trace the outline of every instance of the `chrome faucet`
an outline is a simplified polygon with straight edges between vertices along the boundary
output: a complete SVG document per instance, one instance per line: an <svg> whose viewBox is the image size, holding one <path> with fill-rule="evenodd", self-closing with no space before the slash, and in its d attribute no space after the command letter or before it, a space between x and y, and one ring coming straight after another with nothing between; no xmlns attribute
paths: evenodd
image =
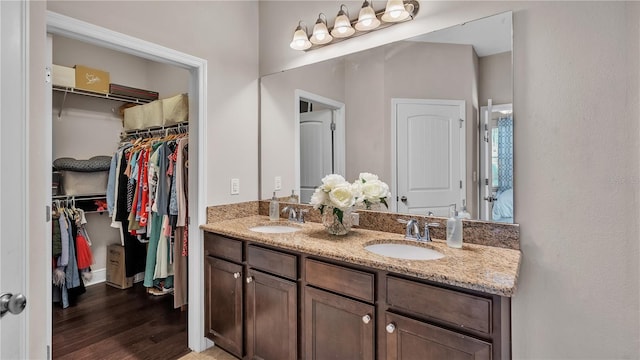
<svg viewBox="0 0 640 360"><path fill-rule="evenodd" d="M414 239L420 241L421 241L422 237L420 233L419 225L418 220L414 219L407 220L399 219L398 220L399 222L407 224L406 225L405 239Z"/></svg>
<svg viewBox="0 0 640 360"><path fill-rule="evenodd" d="M432 240L430 233L430 228L433 227L438 227L441 225L438 223L434 222L432 223L425 223L424 230L424 236L422 240L421 241L427 242L431 242Z"/></svg>
<svg viewBox="0 0 640 360"><path fill-rule="evenodd" d="M305 219L304 218L305 214L309 212L309 210L303 209L297 209L293 206L290 205L285 207L282 210L283 213L288 213L288 220L294 222L301 223L305 223Z"/></svg>
<svg viewBox="0 0 640 360"><path fill-rule="evenodd" d="M296 221L297 217L296 216L296 209L292 206L286 206L280 211L283 213L288 213L288 220L291 221Z"/></svg>

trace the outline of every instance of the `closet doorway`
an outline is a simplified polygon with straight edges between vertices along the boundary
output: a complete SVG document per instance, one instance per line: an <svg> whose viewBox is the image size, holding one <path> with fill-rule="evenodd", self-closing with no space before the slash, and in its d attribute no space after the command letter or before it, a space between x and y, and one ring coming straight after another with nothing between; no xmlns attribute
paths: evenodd
<svg viewBox="0 0 640 360"><path fill-rule="evenodd" d="M206 199L206 173L203 159L200 155L206 147L206 72L206 61L186 54L106 29L52 12L47 12L47 32L52 35L75 40L95 46L109 49L157 63L163 66L167 65L184 69L187 77L189 100L189 158L188 179L189 193L188 198L190 218L188 222L189 238L188 256L189 260L188 269L189 276L188 281L188 348L197 351L205 350L206 342L203 335L202 312L202 266L201 233L197 225L206 222L206 208L200 199ZM47 309L49 342L51 345L51 319L53 312L51 291L43 291L42 303L38 304ZM45 139L52 140L50 151L42 155L48 160L53 159L53 124L57 119L53 112L51 121L44 127ZM43 179L43 185L51 189L50 174ZM43 200L46 206L50 206L52 190L48 190L49 196ZM49 108L55 106L53 96L50 95L47 100ZM50 254L52 239L48 239L47 246ZM32 304L38 303L39 299L32 299ZM93 135L98 137L104 135L98 132ZM48 94L53 94L50 84ZM64 109L57 114L64 116ZM79 135L86 139L88 134ZM51 279L52 275L48 272L47 276ZM53 53L51 47L47 53ZM114 124L106 124L108 128ZM81 295L78 301L83 301Z"/></svg>

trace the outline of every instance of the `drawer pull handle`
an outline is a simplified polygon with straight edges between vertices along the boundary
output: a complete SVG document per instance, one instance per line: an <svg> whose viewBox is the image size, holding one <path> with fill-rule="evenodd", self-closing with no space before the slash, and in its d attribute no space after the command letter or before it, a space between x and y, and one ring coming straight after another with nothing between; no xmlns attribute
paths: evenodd
<svg viewBox="0 0 640 360"><path fill-rule="evenodd" d="M233 272L233 277L236 279L240 278L241 275L240 272L235 272L234 274Z"/></svg>
<svg viewBox="0 0 640 360"><path fill-rule="evenodd" d="M387 332L391 334L392 333L395 331L396 327L394 323L390 323L385 327L387 328L385 328Z"/></svg>
<svg viewBox="0 0 640 360"><path fill-rule="evenodd" d="M253 278L254 277L250 276L246 278L246 283L251 283L253 280Z"/></svg>
<svg viewBox="0 0 640 360"><path fill-rule="evenodd" d="M362 320L364 324L368 324L371 320L371 316L369 314L362 316Z"/></svg>

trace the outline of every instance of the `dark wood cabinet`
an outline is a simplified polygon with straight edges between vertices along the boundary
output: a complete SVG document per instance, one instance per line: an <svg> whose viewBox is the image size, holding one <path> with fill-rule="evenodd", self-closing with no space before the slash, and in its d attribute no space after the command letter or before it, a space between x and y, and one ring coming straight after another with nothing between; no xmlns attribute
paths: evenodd
<svg viewBox="0 0 640 360"><path fill-rule="evenodd" d="M374 359L375 349L375 307L371 305L307 286L305 290L305 311L304 315L305 333L305 359L312 360L337 359L364 360Z"/></svg>
<svg viewBox="0 0 640 360"><path fill-rule="evenodd" d="M243 271L242 266L228 261L206 256L205 261L205 334L218 345L237 356L242 358L243 340Z"/></svg>
<svg viewBox="0 0 640 360"><path fill-rule="evenodd" d="M336 359L363 360L498 359L511 359L510 320L510 298L460 288L342 261L328 259L297 251L285 250L247 240L240 240L205 232L205 332L216 344L241 359L270 360L323 360Z"/></svg>
<svg viewBox="0 0 640 360"><path fill-rule="evenodd" d="M247 275L246 302L246 314L247 354L249 359L269 360L273 359L284 360L297 360L297 322L298 318L297 283L261 272L250 268Z"/></svg>
<svg viewBox="0 0 640 360"><path fill-rule="evenodd" d="M487 342L420 321L387 312L385 317L386 347L386 360L439 360L443 359L452 360L487 360L492 359L492 345Z"/></svg>

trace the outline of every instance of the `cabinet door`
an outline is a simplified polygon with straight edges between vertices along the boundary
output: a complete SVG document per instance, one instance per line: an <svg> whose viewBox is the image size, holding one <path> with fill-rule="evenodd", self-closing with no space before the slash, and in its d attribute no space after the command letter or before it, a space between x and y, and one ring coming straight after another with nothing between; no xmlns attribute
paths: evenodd
<svg viewBox="0 0 640 360"><path fill-rule="evenodd" d="M242 266L226 261L206 256L205 267L205 334L218 345L238 357L242 357L242 344L243 338L242 319L243 307L242 303L243 295L243 287Z"/></svg>
<svg viewBox="0 0 640 360"><path fill-rule="evenodd" d="M248 273L247 282L246 304L247 308L246 315L247 352L250 359L279 360L297 360L297 286L295 282L283 279L250 269Z"/></svg>
<svg viewBox="0 0 640 360"><path fill-rule="evenodd" d="M306 286L305 291L304 329L305 333L305 359L312 360L337 359L362 360L374 358L375 315L374 306Z"/></svg>
<svg viewBox="0 0 640 360"><path fill-rule="evenodd" d="M387 333L387 353L386 360L438 360L442 359L453 360L483 360L492 358L492 347L489 343L422 322L387 312L385 329Z"/></svg>

